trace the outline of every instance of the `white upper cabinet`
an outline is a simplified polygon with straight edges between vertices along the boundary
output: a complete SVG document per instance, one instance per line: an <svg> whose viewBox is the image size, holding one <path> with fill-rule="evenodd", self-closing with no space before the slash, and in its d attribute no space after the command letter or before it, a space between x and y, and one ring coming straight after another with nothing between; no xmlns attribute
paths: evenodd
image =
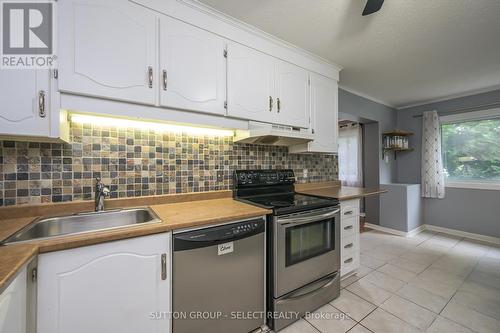
<svg viewBox="0 0 500 333"><path fill-rule="evenodd" d="M274 77L275 71L275 59L267 55L242 45L235 43L228 44L227 69L227 99L228 115L232 117L272 123L276 121L275 81Z"/></svg>
<svg viewBox="0 0 500 333"><path fill-rule="evenodd" d="M277 122L280 124L305 128L309 128L309 72L299 67L286 62L277 60L276 63L276 100Z"/></svg>
<svg viewBox="0 0 500 333"><path fill-rule="evenodd" d="M307 153L311 152L330 153L337 153L338 149L337 139L338 123L338 83L334 80L317 74L311 73L310 78L310 93L311 99L310 103L311 121L311 133L314 134L314 141L301 145L289 147L290 153Z"/></svg>
<svg viewBox="0 0 500 333"><path fill-rule="evenodd" d="M165 16L160 20L160 84L161 88L160 101L161 106L225 115L224 105L226 90L226 61L224 54L226 43L224 39L206 31L172 18Z"/></svg>
<svg viewBox="0 0 500 333"><path fill-rule="evenodd" d="M2 92L0 95L0 135L33 136L48 137L50 134L50 116L49 109L50 107L49 70L2 70L0 76L0 85Z"/></svg>
<svg viewBox="0 0 500 333"><path fill-rule="evenodd" d="M242 45L238 44L230 44L228 48L228 80L227 84L228 90L228 115L233 117L278 124L305 128L309 127L309 92L308 81L309 73L303 69Z"/></svg>
<svg viewBox="0 0 500 333"><path fill-rule="evenodd" d="M153 12L131 2L120 0L68 0L58 2L59 8L58 14L59 18L59 91L78 94L146 104L155 104L156 90L158 81L156 64L157 58L157 17Z"/></svg>
<svg viewBox="0 0 500 333"><path fill-rule="evenodd" d="M38 292L37 333L109 333L113 332L128 333L146 332L157 333L169 333L171 324L168 318L151 318L150 313L169 313L171 301L171 283L170 260L171 234L164 233L67 250L42 254L38 258Z"/></svg>

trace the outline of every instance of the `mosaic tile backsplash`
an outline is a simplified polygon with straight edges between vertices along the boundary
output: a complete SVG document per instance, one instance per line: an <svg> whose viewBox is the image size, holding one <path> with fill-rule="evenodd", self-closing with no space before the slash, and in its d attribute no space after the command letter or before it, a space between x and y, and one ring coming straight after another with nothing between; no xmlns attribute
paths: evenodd
<svg viewBox="0 0 500 333"><path fill-rule="evenodd" d="M232 189L233 170L240 169L293 168L300 183L335 180L338 175L337 156L319 154L301 155L289 154L287 148L233 143L232 137L202 136L189 136L184 133L160 133L148 130L72 123L70 133L71 143L49 143L0 141L0 206L84 200L93 200L93 189L96 177L102 178L104 183L110 187L112 198L117 198ZM307 170L307 179L303 171Z"/></svg>

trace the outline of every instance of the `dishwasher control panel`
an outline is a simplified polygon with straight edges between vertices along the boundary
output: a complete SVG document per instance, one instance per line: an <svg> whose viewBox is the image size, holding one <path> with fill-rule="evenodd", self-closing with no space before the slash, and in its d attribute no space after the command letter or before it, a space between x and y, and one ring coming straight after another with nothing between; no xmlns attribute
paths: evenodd
<svg viewBox="0 0 500 333"><path fill-rule="evenodd" d="M174 234L174 250L197 248L201 246L214 245L246 238L261 233L265 231L265 218L257 218L249 220L219 226L206 228Z"/></svg>

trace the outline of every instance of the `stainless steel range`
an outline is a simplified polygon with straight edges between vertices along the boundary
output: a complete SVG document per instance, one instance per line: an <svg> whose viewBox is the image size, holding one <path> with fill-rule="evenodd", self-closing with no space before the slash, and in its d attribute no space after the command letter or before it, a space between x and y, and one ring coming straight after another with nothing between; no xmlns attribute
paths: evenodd
<svg viewBox="0 0 500 333"><path fill-rule="evenodd" d="M340 217L338 200L299 194L295 192L295 178L293 170L240 170L235 172L234 188L234 197L238 200L270 209L274 212L268 217L267 234L267 310L269 314L268 326L277 331L299 319L302 315L319 307L338 297L340 290Z"/></svg>

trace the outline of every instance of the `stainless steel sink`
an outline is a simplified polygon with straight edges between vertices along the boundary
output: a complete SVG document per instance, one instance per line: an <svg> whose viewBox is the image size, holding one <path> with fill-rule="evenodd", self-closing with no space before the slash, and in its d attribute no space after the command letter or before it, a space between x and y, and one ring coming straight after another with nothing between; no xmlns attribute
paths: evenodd
<svg viewBox="0 0 500 333"><path fill-rule="evenodd" d="M45 239L65 235L72 235L95 231L106 230L141 224L157 223L161 221L151 209L147 208L136 208L134 209L113 210L107 211L82 213L66 216L38 219L2 242L4 244L22 242Z"/></svg>

